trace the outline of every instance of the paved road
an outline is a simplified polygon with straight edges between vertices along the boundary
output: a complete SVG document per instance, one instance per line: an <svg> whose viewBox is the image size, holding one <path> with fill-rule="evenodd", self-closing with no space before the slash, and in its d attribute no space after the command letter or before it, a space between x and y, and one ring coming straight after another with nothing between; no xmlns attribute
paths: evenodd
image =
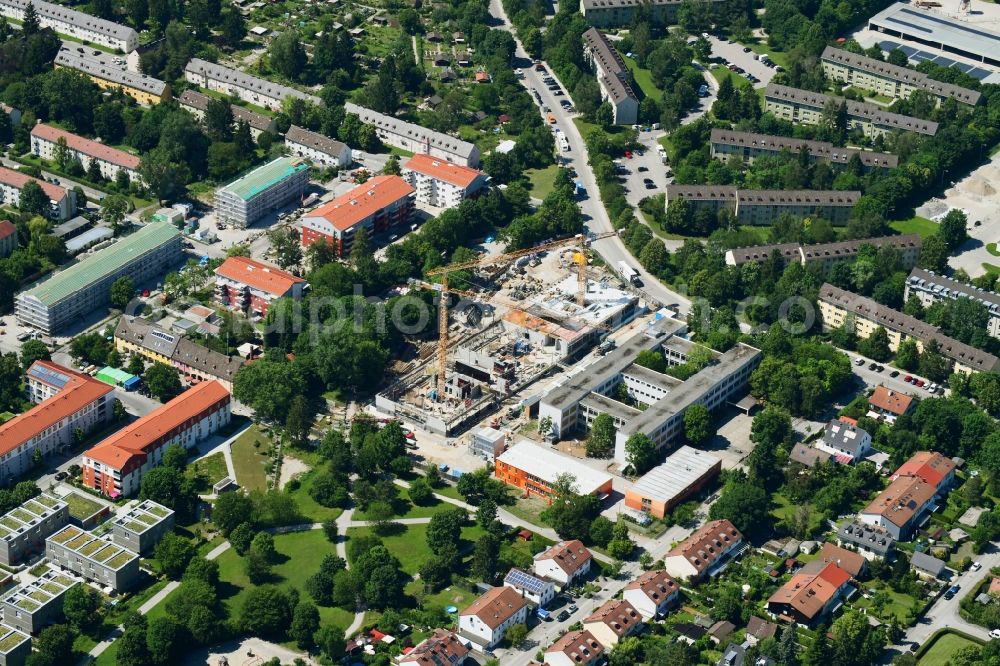
<svg viewBox="0 0 1000 666"><path fill-rule="evenodd" d="M555 97L541 80L541 74L531 69L531 59L515 35L516 46L514 67L527 70L521 83L530 90L538 90L543 104L547 105L557 120L556 125L565 135L571 147L570 152L561 152L560 156L566 164L574 167L588 194L580 203L588 232L601 233L613 231L613 225L598 195L598 188L593 172L587 163L588 159L585 143L572 119L576 114L565 111L558 103L567 96ZM642 291L646 296L663 304L677 303L682 314L686 314L690 306L689 300L667 288L642 268L618 237L609 237L593 243L593 249L601 255L608 264L614 266L621 260L638 270L644 285ZM497 27L513 34L510 22L503 9L500 0L490 0L490 14L501 23ZM546 67L548 71L555 76L550 67Z"/></svg>
<svg viewBox="0 0 1000 666"><path fill-rule="evenodd" d="M899 371L899 375L895 378L891 377L891 373L897 369L887 365L884 370L880 372L869 370L869 366L872 360L852 352L845 351L851 360L853 373L863 381L867 386L872 387L883 385L890 389L921 399L932 397L931 393L922 388L907 383L902 379L908 375L921 378L914 373ZM855 361L860 358L865 364L858 366ZM926 384L931 383L925 379Z"/></svg>

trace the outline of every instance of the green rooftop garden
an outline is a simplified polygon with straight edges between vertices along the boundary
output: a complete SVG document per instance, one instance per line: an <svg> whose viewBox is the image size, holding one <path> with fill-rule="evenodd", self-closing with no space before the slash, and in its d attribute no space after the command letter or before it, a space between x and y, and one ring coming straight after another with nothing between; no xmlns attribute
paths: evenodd
<svg viewBox="0 0 1000 666"><path fill-rule="evenodd" d="M16 531L21 525L15 521L11 519L6 516L2 517L4 518L0 518L0 525L6 528L10 531Z"/></svg>
<svg viewBox="0 0 1000 666"><path fill-rule="evenodd" d="M33 612L38 609L40 605L30 599L25 597L22 597L14 604L18 607L28 612Z"/></svg>
<svg viewBox="0 0 1000 666"><path fill-rule="evenodd" d="M37 517L21 508L13 510L9 515L10 515L24 523L28 523Z"/></svg>
<svg viewBox="0 0 1000 666"><path fill-rule="evenodd" d="M90 557L92 559L100 563L104 563L105 561L110 559L115 555L121 552L119 547L111 544L106 544L106 547L102 549Z"/></svg>
<svg viewBox="0 0 1000 666"><path fill-rule="evenodd" d="M114 570L119 569L135 557L131 552L123 550L117 555L105 564Z"/></svg>
<svg viewBox="0 0 1000 666"><path fill-rule="evenodd" d="M106 542L103 542L97 539L93 539L79 546L73 549L82 555L89 557L102 548L107 545Z"/></svg>
<svg viewBox="0 0 1000 666"><path fill-rule="evenodd" d="M101 504L78 493L70 493L63 499L69 506L69 512L71 516L80 520L86 519L101 510L102 506Z"/></svg>
<svg viewBox="0 0 1000 666"><path fill-rule="evenodd" d="M42 589L38 589L37 588L28 593L28 595L30 598L42 604L46 603L54 596L46 592Z"/></svg>
<svg viewBox="0 0 1000 666"><path fill-rule="evenodd" d="M142 513L135 516L135 519L147 525L152 525L160 521L156 516L154 516L144 513Z"/></svg>
<svg viewBox="0 0 1000 666"><path fill-rule="evenodd" d="M170 511L164 507L154 504L150 504L145 507L147 511L161 518L163 518L169 515Z"/></svg>
<svg viewBox="0 0 1000 666"><path fill-rule="evenodd" d="M80 530L74 527L68 527L58 533L50 537L55 543L63 544L67 541L76 537L81 533Z"/></svg>
<svg viewBox="0 0 1000 666"><path fill-rule="evenodd" d="M48 508L54 508L58 506L59 502L53 498L49 496L43 494L34 498L33 501L37 502L42 504Z"/></svg>
<svg viewBox="0 0 1000 666"><path fill-rule="evenodd" d="M40 584L40 588L53 595L56 595L60 593L64 590L64 587L50 581Z"/></svg>
<svg viewBox="0 0 1000 666"><path fill-rule="evenodd" d="M0 653L6 654L23 642L30 639L26 636L18 632L12 631L0 639Z"/></svg>
<svg viewBox="0 0 1000 666"><path fill-rule="evenodd" d="M148 529L148 525L143 524L137 521L130 521L121 523L122 527L133 532L140 533L145 531Z"/></svg>
<svg viewBox="0 0 1000 666"><path fill-rule="evenodd" d="M74 580L68 577L63 575L59 575L51 579L53 581L61 585L66 588L72 586L75 582Z"/></svg>

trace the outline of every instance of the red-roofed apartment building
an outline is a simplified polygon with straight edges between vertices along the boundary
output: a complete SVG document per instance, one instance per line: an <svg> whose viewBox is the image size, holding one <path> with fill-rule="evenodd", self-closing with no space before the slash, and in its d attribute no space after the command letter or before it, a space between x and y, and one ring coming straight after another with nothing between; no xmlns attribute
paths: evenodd
<svg viewBox="0 0 1000 666"><path fill-rule="evenodd" d="M707 523L669 551L664 559L664 568L673 578L695 582L707 576L711 577L728 558L743 545L743 535L730 521L723 519Z"/></svg>
<svg viewBox="0 0 1000 666"><path fill-rule="evenodd" d="M453 632L442 629L435 629L432 635L417 645L400 659L399 664L416 664L420 666L461 666L465 661L469 651L457 636Z"/></svg>
<svg viewBox="0 0 1000 666"><path fill-rule="evenodd" d="M916 453L898 468L890 478L894 480L901 476L916 476L935 488L939 494L953 484L957 465L950 459L937 452L921 451Z"/></svg>
<svg viewBox="0 0 1000 666"><path fill-rule="evenodd" d="M49 208L45 215L56 221L64 221L70 218L76 209L76 201L74 192L44 181L33 178L23 173L9 169L5 167L0 167L0 200L10 206L20 206L21 189L29 182L35 182L49 198Z"/></svg>
<svg viewBox="0 0 1000 666"><path fill-rule="evenodd" d="M864 509L858 515L859 520L863 523L884 529L896 540L908 539L920 524L926 511L931 508L937 495L936 488L919 477L907 475L897 477Z"/></svg>
<svg viewBox="0 0 1000 666"><path fill-rule="evenodd" d="M529 605L513 588L505 587L495 587L483 594L459 615L459 636L475 643L483 649L489 649L503 640L506 630L515 624L526 623L528 615Z"/></svg>
<svg viewBox="0 0 1000 666"><path fill-rule="evenodd" d="M831 613L850 589L849 582L852 576L834 563L824 563L817 561L814 566L804 567L768 599L767 606L768 611L779 618L805 626L809 626L819 619Z"/></svg>
<svg viewBox="0 0 1000 666"><path fill-rule="evenodd" d="M452 163L424 154L415 154L402 166L401 176L415 188L417 201L441 208L450 208L458 206L462 201L479 193L489 183L489 176L483 172L476 169Z"/></svg>
<svg viewBox="0 0 1000 666"><path fill-rule="evenodd" d="M362 228L376 234L407 223L412 213L415 189L401 177L392 175L383 175L375 177L356 187L347 193L321 206L303 217L302 244L305 248L317 241L329 242L339 256L347 255L357 231Z"/></svg>
<svg viewBox="0 0 1000 666"><path fill-rule="evenodd" d="M534 557L533 564L533 570L536 575L544 579L553 581L565 587L584 577L589 573L592 562L592 555L580 540L570 540L557 543Z"/></svg>
<svg viewBox="0 0 1000 666"><path fill-rule="evenodd" d="M308 285L305 280L272 265L244 257L230 257L216 269L217 297L221 303L235 309L253 312L261 316L266 315L268 308L274 300L285 297L299 299Z"/></svg>
<svg viewBox="0 0 1000 666"><path fill-rule="evenodd" d="M96 160L104 179L114 181L122 169L128 176L130 182L140 182L138 170L140 160L138 156L126 152L43 123L37 123L31 131L31 152L46 160L57 161L60 140L64 141L69 159L78 158L85 169L89 169L92 160Z"/></svg>
<svg viewBox="0 0 1000 666"><path fill-rule="evenodd" d="M630 602L635 609L647 620L654 619L664 616L672 605L679 600L679 586L667 572L662 570L654 570L645 572L627 584L623 591L623 599Z"/></svg>
<svg viewBox="0 0 1000 666"><path fill-rule="evenodd" d="M48 361L35 361L27 372L28 397L36 406L0 425L0 482L4 483L25 473L31 468L31 460L36 449L46 456L74 444L74 433L78 429L88 433L110 421L113 414L114 394L113 387L82 373L77 372Z"/></svg>
<svg viewBox="0 0 1000 666"><path fill-rule="evenodd" d="M230 422L231 402L229 393L220 382L214 380L200 383L85 452L82 459L84 484L111 497L127 496L138 490L142 476L148 471L159 464L166 449L175 444L189 448Z"/></svg>
<svg viewBox="0 0 1000 666"><path fill-rule="evenodd" d="M544 662L545 666L593 666L604 661L605 649L592 633L584 629L567 632L545 650Z"/></svg>
<svg viewBox="0 0 1000 666"><path fill-rule="evenodd" d="M0 220L0 259L8 256L17 248L17 230L15 225L8 220Z"/></svg>

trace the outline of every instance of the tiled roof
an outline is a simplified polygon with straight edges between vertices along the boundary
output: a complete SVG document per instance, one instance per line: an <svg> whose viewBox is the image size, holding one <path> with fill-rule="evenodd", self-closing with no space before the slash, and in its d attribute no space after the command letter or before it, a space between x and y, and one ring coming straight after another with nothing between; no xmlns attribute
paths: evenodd
<svg viewBox="0 0 1000 666"><path fill-rule="evenodd" d="M229 400L229 392L217 381L212 380L195 385L152 412L142 417L123 429L105 439L84 453L84 456L120 470L133 458L143 458L158 441L169 433L182 427L201 412L213 406Z"/></svg>
<svg viewBox="0 0 1000 666"><path fill-rule="evenodd" d="M631 590L638 589L653 602L658 605L676 592L679 588L671 576L664 570L646 571L625 586L624 590Z"/></svg>
<svg viewBox="0 0 1000 666"><path fill-rule="evenodd" d="M548 654L561 653L573 663L592 664L605 652L604 648L590 632L586 630L568 631L544 651Z"/></svg>
<svg viewBox="0 0 1000 666"><path fill-rule="evenodd" d="M43 123L39 123L32 128L31 136L55 144L62 138L65 142L68 148L89 157L132 170L138 169L141 159L137 156Z"/></svg>
<svg viewBox="0 0 1000 666"><path fill-rule="evenodd" d="M829 563L833 563L850 574L855 577L859 575L865 566L866 560L861 554L835 545L831 543L824 543L818 555L818 560Z"/></svg>
<svg viewBox="0 0 1000 666"><path fill-rule="evenodd" d="M609 94L616 102L625 99L639 100L628 82L628 70L620 55L604 34L595 28L591 28L582 34L585 46L605 74L600 80Z"/></svg>
<svg viewBox="0 0 1000 666"><path fill-rule="evenodd" d="M29 181L35 182L52 201L61 201L66 195L66 190L59 186L29 176L21 172L12 170L5 167L0 167L0 183L7 185L19 190L23 188Z"/></svg>
<svg viewBox="0 0 1000 666"><path fill-rule="evenodd" d="M583 621L584 626L593 623L601 623L608 627L614 634L620 638L634 631L642 622L642 617L630 602L620 599L610 599L602 605Z"/></svg>
<svg viewBox="0 0 1000 666"><path fill-rule="evenodd" d="M339 158L345 149L349 150L346 144L318 133L310 131L293 124L286 133L285 137L285 141L301 145L309 148L314 149L334 157Z"/></svg>
<svg viewBox="0 0 1000 666"><path fill-rule="evenodd" d="M897 415L905 414L908 410L913 401L913 397L898 391L894 391L882 385L878 385L869 399L869 404L874 407L891 413Z"/></svg>
<svg viewBox="0 0 1000 666"><path fill-rule="evenodd" d="M1 4L18 9L23 12L29 4L33 4L37 15L42 18L61 22L102 35L125 41L133 41L139 39L136 31L129 27L56 4L40 0L2 0Z"/></svg>
<svg viewBox="0 0 1000 666"><path fill-rule="evenodd" d="M0 240L6 239L9 236L17 232L16 226L11 221L7 220L0 220Z"/></svg>
<svg viewBox="0 0 1000 666"><path fill-rule="evenodd" d="M485 178L486 174L479 170L452 163L424 154L414 154L402 167L403 172L410 170L461 188L467 188L475 182L477 178Z"/></svg>
<svg viewBox="0 0 1000 666"><path fill-rule="evenodd" d="M900 528L905 527L936 495L937 489L918 477L912 476L899 476L860 513L879 515Z"/></svg>
<svg viewBox="0 0 1000 666"><path fill-rule="evenodd" d="M553 560L566 574L571 576L592 559L592 555L580 540L571 540L558 542L545 551L535 556L535 561L548 560Z"/></svg>
<svg viewBox="0 0 1000 666"><path fill-rule="evenodd" d="M778 603L790 606L796 612L809 619L814 619L850 580L850 574L831 562L815 573L801 571L795 575L768 599L768 603Z"/></svg>
<svg viewBox="0 0 1000 666"><path fill-rule="evenodd" d="M784 150L796 153L804 146L813 157L824 159L836 164L847 164L854 155L858 155L863 165L871 167L895 168L898 164L898 156L890 154L835 146L830 142L810 140L717 128L713 128L710 134L710 140L713 144L749 148L777 153Z"/></svg>
<svg viewBox="0 0 1000 666"><path fill-rule="evenodd" d="M937 452L927 451L919 451L899 467L894 473L892 478L909 475L919 477L939 490L943 482L957 467L954 461Z"/></svg>
<svg viewBox="0 0 1000 666"><path fill-rule="evenodd" d="M245 120L251 128L261 131L266 131L272 127L274 120L269 116L251 110L236 104L229 105L235 121ZM210 97L200 92L189 89L183 91L178 99L180 105L204 112L207 108Z"/></svg>
<svg viewBox="0 0 1000 666"><path fill-rule="evenodd" d="M723 552L744 539L740 532L730 521L723 519L709 522L694 532L686 539L669 551L668 556L682 556L700 573L706 571L722 556Z"/></svg>
<svg viewBox="0 0 1000 666"><path fill-rule="evenodd" d="M492 629L495 629L512 617L521 609L527 606L527 602L514 589L504 586L492 588L477 599L467 608L460 615L476 615L481 621Z"/></svg>
<svg viewBox="0 0 1000 666"><path fill-rule="evenodd" d="M938 123L886 111L881 107L874 104L853 101L772 83L765 88L765 101L785 102L823 110L831 100L837 103L844 102L849 116L860 118L888 128L905 130L932 136L937 133Z"/></svg>
<svg viewBox="0 0 1000 666"><path fill-rule="evenodd" d="M234 256L228 258L215 270L216 274L278 297L285 295L297 284L305 283L305 280L272 265L245 257Z"/></svg>
<svg viewBox="0 0 1000 666"><path fill-rule="evenodd" d="M372 125L378 130L385 131L400 135L408 139L421 142L432 148L453 154L465 160L470 160L478 154L478 150L474 144L451 136L445 133L439 132L348 102L344 106L345 113L357 115L363 123Z"/></svg>
<svg viewBox="0 0 1000 666"><path fill-rule="evenodd" d="M134 89L157 96L163 96L167 88L166 82L145 74L134 72L122 67L114 67L100 60L73 51L70 47L64 46L59 51L54 61L55 65L79 71L91 77L103 80L122 87Z"/></svg>
<svg viewBox="0 0 1000 666"><path fill-rule="evenodd" d="M291 87L280 84L214 63L197 58L192 58L185 67L185 71L197 77L205 77L211 80L227 84L271 98L281 100L287 97L292 97L304 100L318 106L323 106L322 100L314 95L308 94Z"/></svg>
<svg viewBox="0 0 1000 666"><path fill-rule="evenodd" d="M0 425L0 455L7 454L27 442L47 429L56 425L114 390L112 386L86 375L48 361L39 360L34 363L28 372L40 367L50 372L63 376L62 387L55 395Z"/></svg>
<svg viewBox="0 0 1000 666"><path fill-rule="evenodd" d="M345 231L398 201L413 194L416 190L400 177L393 175L382 175L371 179L311 212L308 217L323 217L340 231Z"/></svg>

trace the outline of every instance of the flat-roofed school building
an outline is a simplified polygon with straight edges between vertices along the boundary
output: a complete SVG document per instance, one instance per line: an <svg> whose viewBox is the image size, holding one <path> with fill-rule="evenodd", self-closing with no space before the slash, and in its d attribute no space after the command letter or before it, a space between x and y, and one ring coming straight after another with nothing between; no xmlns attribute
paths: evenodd
<svg viewBox="0 0 1000 666"><path fill-rule="evenodd" d="M182 261L181 233L171 225L160 223L151 223L110 246L59 272L17 296L15 303L16 316L19 323L35 328L49 335L55 335L68 325L84 319L95 309L109 303L111 284L120 277L128 276L138 285L161 274Z"/></svg>
<svg viewBox="0 0 1000 666"><path fill-rule="evenodd" d="M868 19L868 29L924 45L948 53L956 54L968 59L1000 68L1000 34L977 25L918 8L914 5L897 2Z"/></svg>
<svg viewBox="0 0 1000 666"><path fill-rule="evenodd" d="M647 513L656 518L661 519L675 507L698 492L721 472L721 459L704 452L685 445L667 457L665 461L642 476L625 494L625 503L626 507Z"/></svg>

